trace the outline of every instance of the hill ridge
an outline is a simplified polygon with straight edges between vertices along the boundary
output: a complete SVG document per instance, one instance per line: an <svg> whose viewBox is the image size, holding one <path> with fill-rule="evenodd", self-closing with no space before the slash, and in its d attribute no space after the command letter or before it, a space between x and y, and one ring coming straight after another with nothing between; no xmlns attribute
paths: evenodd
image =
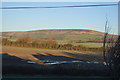
<svg viewBox="0 0 120 80"><path fill-rule="evenodd" d="M25 31L10 32L4 32L2 33L3 37L7 37L20 38L28 37L40 39L43 39L56 40L64 42L69 42L78 41L76 42L83 41L99 41L103 40L104 34L104 32L97 31L93 30L85 29L42 29L44 30L39 30Z"/></svg>

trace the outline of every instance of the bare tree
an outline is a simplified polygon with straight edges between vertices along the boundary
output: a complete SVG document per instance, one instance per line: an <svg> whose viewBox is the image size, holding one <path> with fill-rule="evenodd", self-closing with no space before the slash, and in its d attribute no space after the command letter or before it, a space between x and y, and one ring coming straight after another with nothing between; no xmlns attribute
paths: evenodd
<svg viewBox="0 0 120 80"><path fill-rule="evenodd" d="M105 26L105 31L104 38L103 49L104 47L103 52L103 56L107 66L110 70L113 76L113 80L120 80L120 76L119 78L120 74L120 35L116 36L118 37L114 36L109 36L108 31L109 33L110 28L109 30L108 21L107 19Z"/></svg>

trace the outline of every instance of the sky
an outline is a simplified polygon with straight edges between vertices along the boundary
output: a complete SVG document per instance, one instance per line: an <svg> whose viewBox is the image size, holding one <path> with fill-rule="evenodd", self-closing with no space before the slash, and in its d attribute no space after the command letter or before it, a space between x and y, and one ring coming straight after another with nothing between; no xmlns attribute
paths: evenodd
<svg viewBox="0 0 120 80"><path fill-rule="evenodd" d="M104 32L104 28L106 20L106 16L107 17L109 21L109 25L111 28L111 33L117 34L118 32L118 7L116 6L111 6L107 7L98 7L80 8L63 8L45 9L29 9L11 10L2 10L2 30L3 32L12 31L27 31L34 30L51 29L86 29L95 30L99 31ZM57 6L67 6L78 5L95 4L112 4L116 2L113 2L76 2L3 2L2 5L2 7L15 6L36 6L40 7Z"/></svg>
<svg viewBox="0 0 120 80"><path fill-rule="evenodd" d="M102 2L100 1L105 2L118 2L120 0L1 0L5 2L11 2L9 1L14 2Z"/></svg>

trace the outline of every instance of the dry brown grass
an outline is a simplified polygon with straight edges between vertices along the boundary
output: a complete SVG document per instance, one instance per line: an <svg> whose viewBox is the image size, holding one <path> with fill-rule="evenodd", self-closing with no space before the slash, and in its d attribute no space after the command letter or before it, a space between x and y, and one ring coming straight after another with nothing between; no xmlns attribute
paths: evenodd
<svg viewBox="0 0 120 80"><path fill-rule="evenodd" d="M101 61L99 62L103 61L100 59L102 59L102 55L97 53L90 53L76 52L70 51L56 50L45 49L31 48L15 47L7 46L3 46L2 48L2 52L0 52L1 53L6 53L10 55L18 57L24 59L33 61L39 64L43 64L43 62L40 62L40 60L34 56L32 55L38 55L38 53L42 55L46 55L59 56L67 57L72 58L83 60L97 61Z"/></svg>
<svg viewBox="0 0 120 80"><path fill-rule="evenodd" d="M33 54L37 54L38 53L43 55L47 55L60 56L68 57L72 57L74 56L70 56L63 53L59 51L55 50L39 49L35 48L27 48L17 47L3 46L2 48L2 52L0 52L1 53L8 53L10 55L18 57L24 59L34 61L40 64L41 63L43 62L40 62L38 58L34 57Z"/></svg>

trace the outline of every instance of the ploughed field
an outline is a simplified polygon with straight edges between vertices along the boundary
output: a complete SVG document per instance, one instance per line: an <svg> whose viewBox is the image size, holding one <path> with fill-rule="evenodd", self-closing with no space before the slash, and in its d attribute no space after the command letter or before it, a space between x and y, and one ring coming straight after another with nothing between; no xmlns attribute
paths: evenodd
<svg viewBox="0 0 120 80"><path fill-rule="evenodd" d="M110 76L109 70L108 69L104 63L103 60L102 53L84 52L77 52L73 51L59 50L46 49L32 48L13 47L7 46L3 46L2 48L2 52L0 52L2 56L3 71L3 75L14 74L23 75L64 75L81 76Z"/></svg>

